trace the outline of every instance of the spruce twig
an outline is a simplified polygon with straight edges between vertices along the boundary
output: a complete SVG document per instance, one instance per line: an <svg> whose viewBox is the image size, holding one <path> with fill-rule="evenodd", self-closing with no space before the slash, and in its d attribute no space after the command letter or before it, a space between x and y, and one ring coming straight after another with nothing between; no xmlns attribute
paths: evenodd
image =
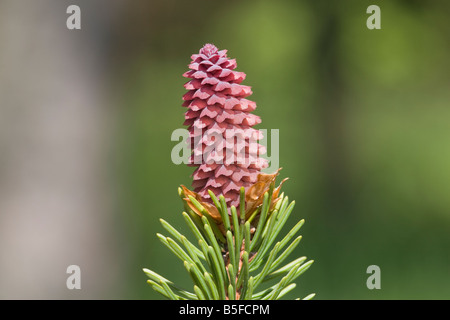
<svg viewBox="0 0 450 320"><path fill-rule="evenodd" d="M143 269L148 278L147 282L157 292L171 300L257 300L280 299L297 287L294 281L310 267L313 261L301 256L288 261L302 238L298 233L305 221L299 220L284 236L280 236L294 209L295 201L289 202L289 198L280 192L281 184L275 188L275 181L279 171L272 174L265 174L260 171L268 166L268 161L260 156L265 151L261 144L249 142L262 139L262 133L252 127L261 122L259 117L251 113L257 104L245 98L252 94L250 87L240 84L245 78L245 73L235 71L236 61L227 57L225 49L220 51L213 45L207 44L196 54L192 55L190 70L183 75L191 80L184 85L188 91L183 97L183 106L187 108L185 118L189 133L188 142L193 150L190 159L190 165L197 167L193 174L193 191L183 186L177 189L184 206L183 218L192 236L186 236L164 219L159 219L163 229L168 232L168 237L157 232L157 237L182 263L192 281L192 292L177 286L171 281L148 269ZM214 145L238 130L238 134L235 138L242 140L231 147L228 140L225 144ZM226 155L208 152L212 146ZM206 132L211 130L216 134L212 141ZM228 157L229 151L235 160L231 164ZM195 162L197 156L202 156L202 163ZM305 300L313 298L315 294L306 295ZM244 150L244 159L239 158Z"/></svg>

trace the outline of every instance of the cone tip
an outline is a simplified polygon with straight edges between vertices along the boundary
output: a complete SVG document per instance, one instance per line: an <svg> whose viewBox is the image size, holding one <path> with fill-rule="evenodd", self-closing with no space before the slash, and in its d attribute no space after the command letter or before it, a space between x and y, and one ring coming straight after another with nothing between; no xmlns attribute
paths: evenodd
<svg viewBox="0 0 450 320"><path fill-rule="evenodd" d="M218 48L213 44L207 43L200 49L200 54L203 54L209 57L218 52Z"/></svg>

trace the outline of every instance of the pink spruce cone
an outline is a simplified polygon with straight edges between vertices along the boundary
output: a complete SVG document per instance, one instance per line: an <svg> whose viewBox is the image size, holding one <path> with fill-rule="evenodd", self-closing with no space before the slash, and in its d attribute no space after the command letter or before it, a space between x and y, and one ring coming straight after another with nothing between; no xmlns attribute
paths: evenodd
<svg viewBox="0 0 450 320"><path fill-rule="evenodd" d="M258 157L265 152L265 148L256 142L262 138L262 132L251 127L261 122L260 117L250 113L256 108L256 103L245 98L252 94L251 87L239 84L246 78L246 73L234 71L237 65L235 60L227 57L227 50L218 50L213 44L206 44L198 53L191 56L190 70L182 75L190 80L184 86L188 91L183 97L183 106L188 108L185 117L190 135L189 142L193 151L190 160L190 165L197 167L193 174L193 181L192 186L205 202L213 203L207 190L211 190L216 196L224 195L227 205L239 208L239 193L242 186L246 189L256 182L259 172L268 166L268 160Z"/></svg>

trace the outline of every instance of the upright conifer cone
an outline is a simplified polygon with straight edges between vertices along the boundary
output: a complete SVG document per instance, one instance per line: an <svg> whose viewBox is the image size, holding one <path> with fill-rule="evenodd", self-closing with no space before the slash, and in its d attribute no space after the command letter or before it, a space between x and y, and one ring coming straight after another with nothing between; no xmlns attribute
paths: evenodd
<svg viewBox="0 0 450 320"><path fill-rule="evenodd" d="M258 175L262 169L268 166L268 161L259 156L267 151L257 141L262 139L262 132L251 127L261 122L259 117L251 113L256 107L256 103L245 98L252 94L251 87L240 84L246 77L245 73L236 71L236 61L227 57L227 50L218 50L213 44L206 44L198 53L191 56L190 70L183 74L184 77L192 79L183 86L189 91L183 96L183 106L188 108L185 114L185 123L188 127L190 135L188 142L193 150L190 160L190 165L195 167L192 186L205 202L213 203L207 190L211 190L216 196L224 195L227 205L239 208L239 190L243 187L247 189L257 181Z"/></svg>

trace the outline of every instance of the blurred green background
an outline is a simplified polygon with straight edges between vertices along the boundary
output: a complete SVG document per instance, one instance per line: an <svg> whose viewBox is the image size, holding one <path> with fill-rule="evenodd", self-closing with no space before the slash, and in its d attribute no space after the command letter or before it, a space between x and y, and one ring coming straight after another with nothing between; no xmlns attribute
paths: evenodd
<svg viewBox="0 0 450 320"><path fill-rule="evenodd" d="M190 289L191 283L181 263L157 240L156 232L165 233L158 220L163 218L181 231L189 232L181 216L182 204L176 192L179 184L190 185L192 168L171 163L171 150L177 143L170 140L172 131L182 127L185 109L181 107L186 79L181 76L187 69L191 54L196 53L206 43L213 43L220 49L228 49L228 56L237 60L237 70L248 74L243 84L252 86L253 94L250 98L258 104L255 113L263 119L258 128L280 129L280 178L289 177L282 190L297 203L289 225L303 218L307 221L301 230L304 239L294 253L316 260L313 266L299 278L297 288L287 298L303 297L312 292L316 293L316 299L450 299L450 107L450 30L448 22L450 3L442 1L371 1L359 0L331 1L216 1L135 0L131 1L79 1L83 16L82 28L76 36L80 42L89 37L102 71L101 88L111 100L106 112L114 115L107 161L103 164L115 191L115 205L109 212L114 221L107 231L115 244L105 246L120 262L111 291L99 293L92 298L109 297L123 299L162 299L146 283L142 268L149 268ZM381 7L381 30L368 30L366 8L373 3ZM367 269L372 264L381 268L381 290L370 290L366 287ZM86 59L89 55L79 54L76 59Z"/></svg>

